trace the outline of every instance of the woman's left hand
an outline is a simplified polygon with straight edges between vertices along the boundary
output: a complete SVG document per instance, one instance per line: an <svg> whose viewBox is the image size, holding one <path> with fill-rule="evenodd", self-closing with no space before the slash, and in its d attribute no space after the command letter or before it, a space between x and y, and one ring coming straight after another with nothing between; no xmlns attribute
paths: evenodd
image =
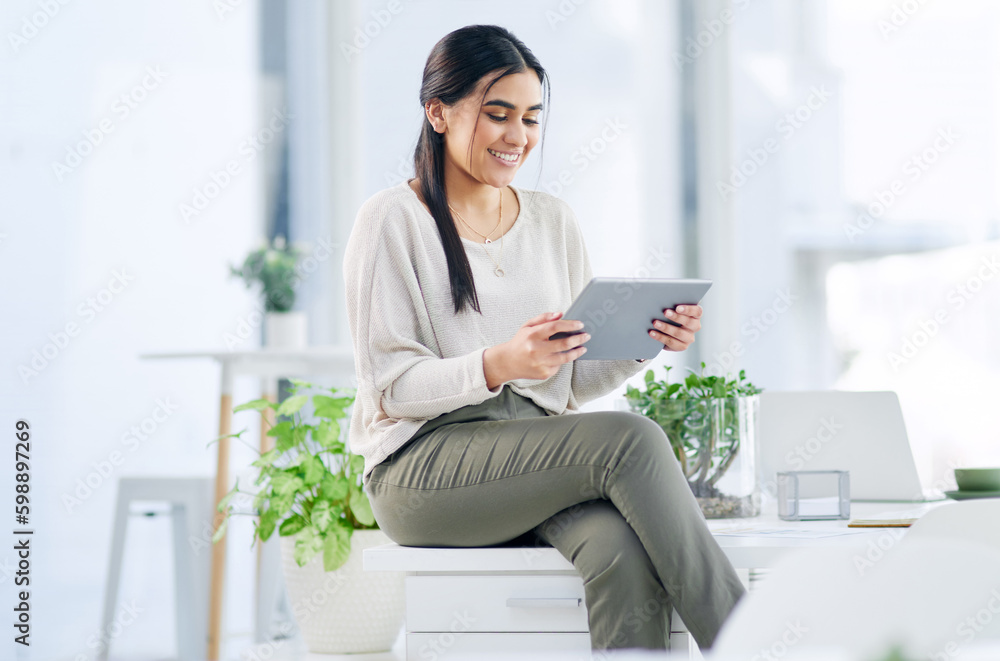
<svg viewBox="0 0 1000 661"><path fill-rule="evenodd" d="M650 330L649 334L663 344L665 349L672 351L682 351L688 348L695 340L695 333L702 328L700 320L703 311L700 305L684 305L676 307L676 311L669 309L664 310L665 318L681 325L678 327L658 320L653 322L655 330Z"/></svg>

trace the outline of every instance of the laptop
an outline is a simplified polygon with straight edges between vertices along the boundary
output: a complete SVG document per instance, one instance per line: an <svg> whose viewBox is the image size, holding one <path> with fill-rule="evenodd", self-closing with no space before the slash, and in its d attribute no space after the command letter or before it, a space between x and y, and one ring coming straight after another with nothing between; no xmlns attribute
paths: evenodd
<svg viewBox="0 0 1000 661"><path fill-rule="evenodd" d="M883 501L922 502L944 499L942 492L922 487L907 434L899 400L894 392L806 391L764 391L760 396L758 445L764 492L776 496L777 471L847 470L850 474L850 495L852 501Z"/></svg>

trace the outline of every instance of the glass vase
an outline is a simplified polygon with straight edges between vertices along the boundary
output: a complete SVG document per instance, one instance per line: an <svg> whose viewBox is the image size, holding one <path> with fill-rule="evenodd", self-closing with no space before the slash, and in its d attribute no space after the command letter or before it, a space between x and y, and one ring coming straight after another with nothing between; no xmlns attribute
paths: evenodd
<svg viewBox="0 0 1000 661"><path fill-rule="evenodd" d="M706 518L711 519L753 517L760 514L760 489L756 468L757 418L759 395L737 397L702 399L669 399L652 403L646 414L663 428L692 490Z"/></svg>

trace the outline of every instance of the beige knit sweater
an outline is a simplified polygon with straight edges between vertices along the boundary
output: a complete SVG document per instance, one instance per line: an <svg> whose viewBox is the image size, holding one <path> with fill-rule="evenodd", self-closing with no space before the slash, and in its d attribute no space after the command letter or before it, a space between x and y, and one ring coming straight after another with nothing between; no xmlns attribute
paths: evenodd
<svg viewBox="0 0 1000 661"><path fill-rule="evenodd" d="M406 181L372 195L361 207L347 243L343 267L349 323L353 339L358 390L349 427L349 448L365 458L364 482L376 465L409 441L425 421L463 406L477 404L499 394L504 385L527 397L553 415L577 413L581 405L610 392L644 367L639 361L579 360L564 364L550 379L515 379L490 390L486 384L483 363L484 349L510 340L528 319L545 312L565 311L592 276L587 250L574 214L565 202L547 193L513 188L521 205L518 217L503 238L502 266L506 276L497 278L487 250L497 259L501 242L486 245L462 238L471 265L482 315L469 308L455 315L444 251L435 221Z"/></svg>

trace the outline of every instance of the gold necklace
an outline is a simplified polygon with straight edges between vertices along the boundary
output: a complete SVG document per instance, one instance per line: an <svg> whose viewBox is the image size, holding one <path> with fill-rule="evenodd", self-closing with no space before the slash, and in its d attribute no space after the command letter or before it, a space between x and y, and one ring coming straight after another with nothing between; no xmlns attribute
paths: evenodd
<svg viewBox="0 0 1000 661"><path fill-rule="evenodd" d="M474 228L469 225L462 215L449 204L449 207L470 230L484 238L486 244L492 243L492 241L489 237L501 226L502 218L502 189L501 191L501 201L500 199L501 208L500 219L498 219L498 223L488 235L484 235L480 233Z"/></svg>
<svg viewBox="0 0 1000 661"><path fill-rule="evenodd" d="M449 207L468 228L485 239L485 243L481 244L483 248L490 260L495 265L494 274L498 277L502 277L506 274L501 267L503 247L503 240L504 234L500 234L500 250L498 260L494 260L485 244L493 242L485 235L483 235L469 225L459 213L449 204ZM499 217L497 227L500 227L502 223L502 206L503 200L502 189L499 189L500 194ZM496 231L496 227L490 232L490 236Z"/></svg>

